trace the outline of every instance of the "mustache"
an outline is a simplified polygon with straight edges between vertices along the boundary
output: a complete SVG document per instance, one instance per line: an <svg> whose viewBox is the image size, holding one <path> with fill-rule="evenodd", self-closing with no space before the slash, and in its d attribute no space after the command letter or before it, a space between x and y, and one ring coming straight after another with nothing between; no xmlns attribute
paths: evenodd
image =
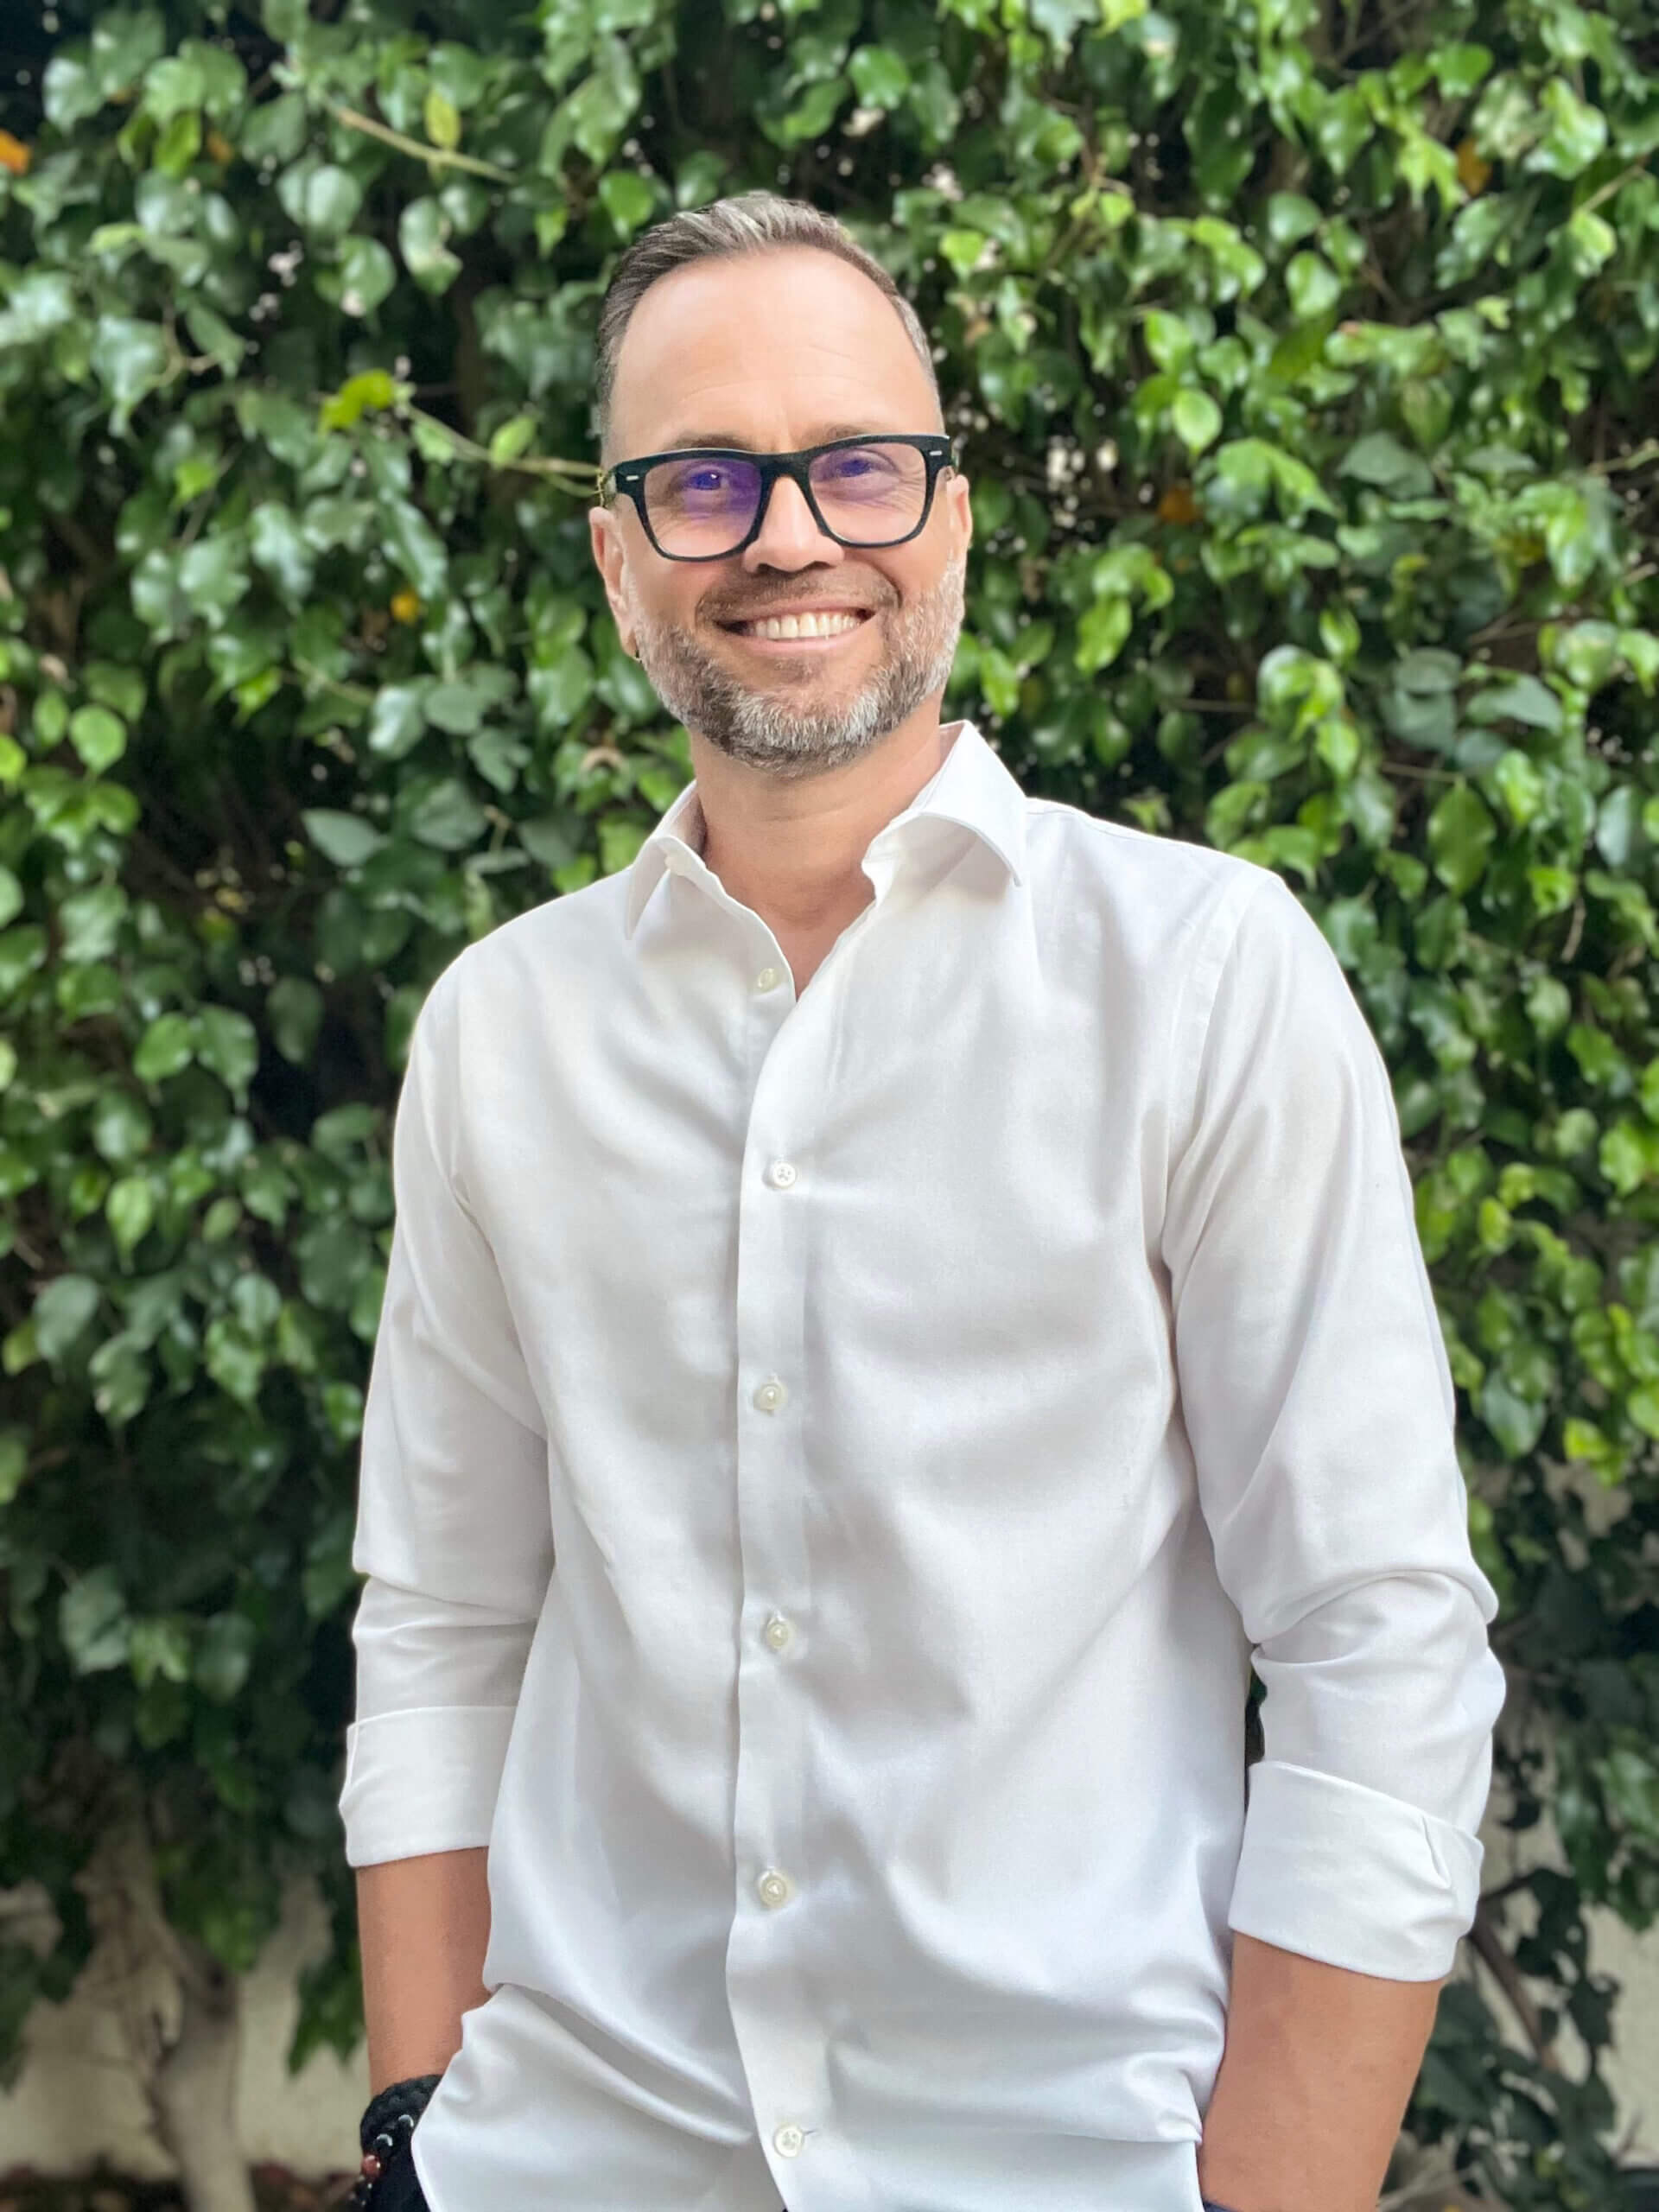
<svg viewBox="0 0 1659 2212"><path fill-rule="evenodd" d="M747 592L741 597L713 591L698 604L699 617L721 624L761 620L780 606L798 608L807 600L815 612L880 612L898 603L898 594L889 583L874 579L852 592L844 588L822 595L804 590L801 579L785 577L770 590Z"/></svg>

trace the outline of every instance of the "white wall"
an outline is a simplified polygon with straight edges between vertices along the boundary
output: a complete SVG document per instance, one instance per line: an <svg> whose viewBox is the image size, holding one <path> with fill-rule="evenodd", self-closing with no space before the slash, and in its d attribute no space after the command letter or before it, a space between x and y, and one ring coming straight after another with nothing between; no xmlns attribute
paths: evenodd
<svg viewBox="0 0 1659 2212"><path fill-rule="evenodd" d="M0 2177L14 2164L60 2175L85 2171L100 2160L134 2179L160 2179L174 2173L173 2164L153 2139L109 1985L113 1968L95 1953L73 1997L63 2006L37 2005L26 2031L28 2057L21 2079L10 2095L0 2095ZM239 2134L251 2164L273 2161L310 2180L355 2170L359 2161L357 2120L368 2095L365 2056L361 2048L349 2064L320 2054L296 2077L287 2070L286 2056L297 2012L296 1981L299 1967L326 1948L326 1923L315 1901L296 1894L283 1924L245 1986L238 2097Z"/></svg>

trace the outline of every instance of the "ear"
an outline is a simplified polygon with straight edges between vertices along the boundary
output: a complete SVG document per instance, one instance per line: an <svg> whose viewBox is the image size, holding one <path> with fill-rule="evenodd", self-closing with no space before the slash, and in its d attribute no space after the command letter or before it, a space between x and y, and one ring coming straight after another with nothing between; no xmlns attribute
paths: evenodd
<svg viewBox="0 0 1659 2212"><path fill-rule="evenodd" d="M590 547L601 577L623 651L636 658L632 598L628 582L626 551L622 543L617 513L611 510L597 506L589 510Z"/></svg>
<svg viewBox="0 0 1659 2212"><path fill-rule="evenodd" d="M966 477L958 470L950 475L944 486L950 524L953 557L964 556L973 541L973 525L971 505L971 488Z"/></svg>

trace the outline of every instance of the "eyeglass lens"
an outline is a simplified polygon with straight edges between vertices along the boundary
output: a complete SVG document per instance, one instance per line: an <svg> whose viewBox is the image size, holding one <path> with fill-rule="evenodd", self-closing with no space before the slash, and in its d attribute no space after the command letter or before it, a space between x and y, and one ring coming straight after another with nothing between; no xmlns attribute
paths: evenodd
<svg viewBox="0 0 1659 2212"><path fill-rule="evenodd" d="M925 456L912 446L873 444L821 453L809 464L809 480L824 523L833 535L849 544L875 546L903 539L917 528L925 500L928 469ZM762 479L759 464L739 458L691 457L661 461L647 471L643 483L646 511L659 545L667 553L712 556L734 550L747 537L757 515Z"/></svg>

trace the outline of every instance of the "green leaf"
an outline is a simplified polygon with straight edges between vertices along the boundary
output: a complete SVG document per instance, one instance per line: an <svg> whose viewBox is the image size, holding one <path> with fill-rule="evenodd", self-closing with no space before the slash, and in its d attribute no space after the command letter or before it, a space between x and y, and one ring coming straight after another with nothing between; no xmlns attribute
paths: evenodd
<svg viewBox="0 0 1659 2212"><path fill-rule="evenodd" d="M357 423L365 410L379 410L394 406L397 396L396 382L385 370L372 370L355 375L322 403L319 425L325 430L349 428Z"/></svg>
<svg viewBox="0 0 1659 2212"><path fill-rule="evenodd" d="M1544 1403L1522 1397L1498 1370L1491 1370L1476 1397L1477 1410L1497 1443L1505 1459L1512 1460L1524 1458L1533 1450L1541 1433L1548 1409Z"/></svg>
<svg viewBox="0 0 1659 2212"><path fill-rule="evenodd" d="M1332 310L1341 296L1342 283L1326 262L1318 254L1304 251L1294 256L1286 270L1286 286L1293 314L1299 321L1313 321Z"/></svg>
<svg viewBox="0 0 1659 2212"><path fill-rule="evenodd" d="M283 1057L296 1066L306 1065L310 1059L321 1028L324 1010L322 993L309 978L287 975L276 982L267 996L266 1011L274 1042Z"/></svg>
<svg viewBox="0 0 1659 2212"><path fill-rule="evenodd" d="M1223 421L1222 411L1207 392L1185 389L1177 394L1171 409L1173 426L1191 452L1198 453L1207 448L1220 433Z"/></svg>
<svg viewBox="0 0 1659 2212"><path fill-rule="evenodd" d="M208 1618L195 1655L193 1675L194 1685L207 1697L216 1703L227 1704L235 1699L249 1680L257 1646L257 1631L253 1622L239 1612L222 1611Z"/></svg>
<svg viewBox="0 0 1659 2212"><path fill-rule="evenodd" d="M1084 612L1078 623L1075 664L1082 673L1093 673L1113 663L1129 636L1133 625L1133 609L1126 597L1097 601Z"/></svg>
<svg viewBox="0 0 1659 2212"><path fill-rule="evenodd" d="M477 842L488 828L487 818L467 786L454 778L439 782L424 794L406 817L403 827L421 843L448 852L462 851Z"/></svg>
<svg viewBox="0 0 1659 2212"><path fill-rule="evenodd" d="M16 1497L27 1475L29 1436L26 1430L16 1427L0 1430L0 1509L9 1505Z"/></svg>
<svg viewBox="0 0 1659 2212"><path fill-rule="evenodd" d="M104 314L96 321L88 355L92 370L114 402L113 426L118 435L124 431L132 410L163 381L168 367L168 355L163 334L158 326L129 317Z"/></svg>
<svg viewBox="0 0 1659 2212"><path fill-rule="evenodd" d="M149 1147L153 1138L153 1123L148 1109L141 1101L129 1093L106 1088L100 1095L93 1112L91 1135L94 1147L99 1156L112 1165L120 1166L141 1155Z"/></svg>
<svg viewBox="0 0 1659 2212"><path fill-rule="evenodd" d="M126 749L126 733L118 715L112 715L106 706L83 706L68 716L68 741L97 778L108 767L113 767Z"/></svg>
<svg viewBox="0 0 1659 2212"><path fill-rule="evenodd" d="M1267 204L1266 218L1268 235L1272 244L1280 249L1294 244L1318 228L1322 219L1319 205L1302 194L1279 191L1270 195Z"/></svg>
<svg viewBox="0 0 1659 2212"><path fill-rule="evenodd" d="M423 106L423 122L428 137L433 144L445 150L452 150L458 147L461 138L461 118L455 104L435 85L428 91Z"/></svg>
<svg viewBox="0 0 1659 2212"><path fill-rule="evenodd" d="M341 239L338 251L338 299L343 312L357 318L372 314L390 295L397 281L397 265L391 253L378 239L354 235Z"/></svg>
<svg viewBox="0 0 1659 2212"><path fill-rule="evenodd" d="M1559 696L1536 677L1523 674L1476 693L1465 710L1471 720L1481 722L1513 719L1554 735L1562 727L1562 709Z"/></svg>
<svg viewBox="0 0 1659 2212"><path fill-rule="evenodd" d="M206 1005L197 1015L196 1059L219 1077L240 1103L259 1062L257 1034L251 1020L241 1012L220 1005Z"/></svg>
<svg viewBox="0 0 1659 2212"><path fill-rule="evenodd" d="M48 121L60 132L72 134L78 124L95 115L105 104L105 95L84 55L73 52L59 52L48 62L42 80L43 106Z"/></svg>
<svg viewBox="0 0 1659 2212"><path fill-rule="evenodd" d="M209 1324L205 1338L205 1363L208 1373L222 1390L242 1404L251 1406L256 1403L266 1363L264 1351L257 1341L238 1324L221 1314Z"/></svg>
<svg viewBox="0 0 1659 2212"><path fill-rule="evenodd" d="M537 417L533 413L524 412L512 417L502 424L491 436L488 449L491 462L498 467L504 467L523 455L534 442L537 431Z"/></svg>
<svg viewBox="0 0 1659 2212"><path fill-rule="evenodd" d="M68 1351L91 1323L101 1302L99 1284L88 1276L65 1273L47 1284L35 1299L32 1317L35 1344L41 1357L54 1363Z"/></svg>
<svg viewBox="0 0 1659 2212"><path fill-rule="evenodd" d="M133 1175L122 1178L112 1185L105 1201L105 1212L118 1249L124 1258L129 1256L152 1224L156 1209L156 1193L149 1176Z"/></svg>
<svg viewBox="0 0 1659 2212"><path fill-rule="evenodd" d="M1388 433L1378 431L1360 438L1338 463L1338 473L1378 486L1397 499L1408 499L1429 496L1436 487L1433 473L1426 462Z"/></svg>
<svg viewBox="0 0 1659 2212"><path fill-rule="evenodd" d="M200 109L207 96L207 83L203 71L194 60L170 54L156 62L146 73L143 99L143 109L164 125L182 111Z"/></svg>
<svg viewBox="0 0 1659 2212"><path fill-rule="evenodd" d="M188 1683L191 1671L191 1640L188 1624L175 1618L137 1619L130 1624L129 1643L130 1662L134 1679L143 1689L159 1680L176 1684Z"/></svg>
<svg viewBox="0 0 1659 2212"><path fill-rule="evenodd" d="M196 1027L194 1018L181 1012L170 1012L159 1016L149 1025L133 1058L133 1071L142 1082L157 1084L182 1071L194 1058Z"/></svg>
<svg viewBox="0 0 1659 2212"><path fill-rule="evenodd" d="M649 220L656 204L656 192L650 180L629 169L608 172L600 181L599 198L619 238L628 238Z"/></svg>
<svg viewBox="0 0 1659 2212"><path fill-rule="evenodd" d="M1478 794L1467 785L1459 785L1438 803L1429 818L1427 833L1434 874L1458 896L1471 891L1485 872L1487 858L1497 833L1491 815Z"/></svg>
<svg viewBox="0 0 1659 2212"><path fill-rule="evenodd" d="M103 961L116 950L130 906L126 893L117 884L103 884L65 899L59 910L61 959L69 964Z"/></svg>
<svg viewBox="0 0 1659 2212"><path fill-rule="evenodd" d="M868 46L853 52L849 63L849 69L861 106L885 111L894 110L905 101L911 89L911 71L901 54L886 46Z"/></svg>
<svg viewBox="0 0 1659 2212"><path fill-rule="evenodd" d="M426 197L415 200L404 207L398 224L398 246L410 276L423 290L435 296L446 292L461 270L461 261L444 244L453 228L435 199Z"/></svg>
<svg viewBox="0 0 1659 2212"><path fill-rule="evenodd" d="M418 743L425 726L423 687L408 684L390 684L378 691L371 715L367 741L371 754L394 760L404 757Z"/></svg>
<svg viewBox="0 0 1659 2212"><path fill-rule="evenodd" d="M129 1656L130 1625L125 1599L113 1567L106 1563L75 1579L63 1592L58 1608L59 1630L73 1672L79 1676L125 1665Z"/></svg>
<svg viewBox="0 0 1659 2212"><path fill-rule="evenodd" d="M355 868L386 844L385 835L364 816L329 810L304 810L301 817L311 842L339 868Z"/></svg>
<svg viewBox="0 0 1659 2212"><path fill-rule="evenodd" d="M315 574L315 558L292 512L279 501L264 501L255 507L250 518L249 550L251 559L272 581L289 607L297 607L308 597Z"/></svg>

